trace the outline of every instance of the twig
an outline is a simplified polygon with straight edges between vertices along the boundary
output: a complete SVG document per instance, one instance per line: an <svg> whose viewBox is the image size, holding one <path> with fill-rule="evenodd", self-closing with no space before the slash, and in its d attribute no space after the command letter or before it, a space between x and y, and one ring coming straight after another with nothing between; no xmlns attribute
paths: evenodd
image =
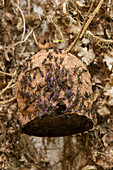
<svg viewBox="0 0 113 170"><path fill-rule="evenodd" d="M30 4L30 0L28 0L28 13L30 16L30 7L31 9Z"/></svg>
<svg viewBox="0 0 113 170"><path fill-rule="evenodd" d="M81 39L83 35L86 30L93 19L95 17L96 13L98 13L99 10L102 5L104 0L100 0L100 1L98 5L95 9L91 16L89 18L85 25L85 26L80 36Z"/></svg>
<svg viewBox="0 0 113 170"><path fill-rule="evenodd" d="M0 71L0 74L5 74L3 75L11 76L12 78L13 74Z"/></svg>
<svg viewBox="0 0 113 170"><path fill-rule="evenodd" d="M93 6L94 2L94 0L92 0L92 2L87 14L87 15L84 21L81 29L77 37L76 38L67 49L66 52L67 53L71 50L78 40L84 28L84 26L88 17L89 14Z"/></svg>
<svg viewBox="0 0 113 170"><path fill-rule="evenodd" d="M61 36L63 41L65 42L64 37L60 29L57 25L56 23L55 25L55 23L52 18L51 21L59 32Z"/></svg>
<svg viewBox="0 0 113 170"><path fill-rule="evenodd" d="M23 41L19 41L16 43L12 45L15 46L22 43L25 43L29 37L32 33L33 31L33 27L32 29L28 34Z"/></svg>
<svg viewBox="0 0 113 170"><path fill-rule="evenodd" d="M78 12L81 16L83 18L84 18L82 14L81 13L81 12L77 7L72 0L69 0Z"/></svg>
<svg viewBox="0 0 113 170"><path fill-rule="evenodd" d="M13 79L14 78L12 78L6 87L0 92L0 97L8 88L9 90L11 83L12 85ZM17 71L15 71L12 77L14 77L15 76Z"/></svg>
<svg viewBox="0 0 113 170"><path fill-rule="evenodd" d="M90 39L90 37L95 39L100 42L107 44L113 44L113 40L107 40L94 35L93 33L88 30L87 29L86 33L87 37L88 35Z"/></svg>
<svg viewBox="0 0 113 170"><path fill-rule="evenodd" d="M23 40L25 33L26 27L25 22L25 18L23 12L19 6L15 3L12 1L11 1L14 6L16 6L21 13L23 20L23 32L21 40Z"/></svg>
<svg viewBox="0 0 113 170"><path fill-rule="evenodd" d="M16 100L17 97L16 96L8 100L2 101L0 101L0 104L6 104L11 102L15 100Z"/></svg>
<svg viewBox="0 0 113 170"><path fill-rule="evenodd" d="M33 37L36 44L37 46L38 44L38 42L36 38L35 32L33 30Z"/></svg>
<svg viewBox="0 0 113 170"><path fill-rule="evenodd" d="M3 8L4 6L4 0L2 0L3 2Z"/></svg>
<svg viewBox="0 0 113 170"><path fill-rule="evenodd" d="M28 34L23 41L19 41L16 43L11 45L15 46L22 43L25 43L31 34L32 34L33 30L37 28L39 26L37 25L36 27L32 28L30 32Z"/></svg>

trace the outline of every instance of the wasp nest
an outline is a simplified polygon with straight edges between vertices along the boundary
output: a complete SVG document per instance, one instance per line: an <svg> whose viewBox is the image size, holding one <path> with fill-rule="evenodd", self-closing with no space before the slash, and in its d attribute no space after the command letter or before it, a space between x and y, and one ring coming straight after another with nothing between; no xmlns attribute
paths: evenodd
<svg viewBox="0 0 113 170"><path fill-rule="evenodd" d="M23 132L30 135L39 136L64 136L86 131L93 127L93 123L91 115L91 107L92 101L91 103L92 88L90 79L90 75L86 67L78 58L71 54L65 52L61 50L51 49L45 49L47 50L42 50L33 56L28 59L22 68L22 69L17 82L17 99L19 111L23 116L22 122L22 126Z"/></svg>

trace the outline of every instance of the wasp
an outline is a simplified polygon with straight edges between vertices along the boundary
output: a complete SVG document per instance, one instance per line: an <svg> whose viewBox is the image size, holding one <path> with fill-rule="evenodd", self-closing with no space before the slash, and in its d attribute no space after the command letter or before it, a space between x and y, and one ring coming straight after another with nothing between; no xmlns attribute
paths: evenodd
<svg viewBox="0 0 113 170"><path fill-rule="evenodd" d="M79 102L79 99L76 98L73 102L73 106L77 106Z"/></svg>
<svg viewBox="0 0 113 170"><path fill-rule="evenodd" d="M44 77L44 73L40 70L40 73L42 77Z"/></svg>
<svg viewBox="0 0 113 170"><path fill-rule="evenodd" d="M21 66L18 73L18 77L22 71L22 67Z"/></svg>
<svg viewBox="0 0 113 170"><path fill-rule="evenodd" d="M60 65L57 63L56 62L56 66L59 70L60 69Z"/></svg>
<svg viewBox="0 0 113 170"><path fill-rule="evenodd" d="M86 106L84 104L84 110L83 114L84 116L87 112Z"/></svg>
<svg viewBox="0 0 113 170"><path fill-rule="evenodd" d="M76 114L78 110L74 110L73 113L74 114Z"/></svg>
<svg viewBox="0 0 113 170"><path fill-rule="evenodd" d="M51 100L50 93L48 95L48 101L50 101Z"/></svg>
<svg viewBox="0 0 113 170"><path fill-rule="evenodd" d="M47 56L48 59L51 55L51 52L49 52Z"/></svg>
<svg viewBox="0 0 113 170"><path fill-rule="evenodd" d="M72 75L70 73L69 77L69 81L72 81Z"/></svg>
<svg viewBox="0 0 113 170"><path fill-rule="evenodd" d="M66 89L65 91L65 95L67 98L68 90L69 89Z"/></svg>
<svg viewBox="0 0 113 170"><path fill-rule="evenodd" d="M28 114L29 119L31 120L31 116L32 115Z"/></svg>
<svg viewBox="0 0 113 170"><path fill-rule="evenodd" d="M81 111L82 107L82 103L80 103L80 105L78 109L78 111Z"/></svg>
<svg viewBox="0 0 113 170"><path fill-rule="evenodd" d="M67 77L68 71L66 68L65 77Z"/></svg>
<svg viewBox="0 0 113 170"><path fill-rule="evenodd" d="M20 82L21 86L23 86L24 82L21 78Z"/></svg>
<svg viewBox="0 0 113 170"><path fill-rule="evenodd" d="M55 93L57 94L54 94L53 99L55 101L58 99L59 95L59 93Z"/></svg>
<svg viewBox="0 0 113 170"><path fill-rule="evenodd" d="M56 48L54 48L54 50L58 55L58 52Z"/></svg>
<svg viewBox="0 0 113 170"><path fill-rule="evenodd" d="M85 97L88 98L90 97L88 93L86 91L85 93Z"/></svg>
<svg viewBox="0 0 113 170"><path fill-rule="evenodd" d="M33 112L33 113L36 118L37 116L36 111Z"/></svg>
<svg viewBox="0 0 113 170"><path fill-rule="evenodd" d="M73 98L73 94L72 97L71 95L68 101L71 102Z"/></svg>
<svg viewBox="0 0 113 170"><path fill-rule="evenodd" d="M48 76L50 74L46 74L45 79L46 82L48 78Z"/></svg>
<svg viewBox="0 0 113 170"><path fill-rule="evenodd" d="M28 77L31 82L32 80L32 78L30 74L29 73Z"/></svg>
<svg viewBox="0 0 113 170"><path fill-rule="evenodd" d="M51 54L49 57L50 62L53 57Z"/></svg>
<svg viewBox="0 0 113 170"><path fill-rule="evenodd" d="M32 69L33 63L31 61L30 65L30 69Z"/></svg>
<svg viewBox="0 0 113 170"><path fill-rule="evenodd" d="M64 59L62 56L60 59L60 63L61 65Z"/></svg>
<svg viewBox="0 0 113 170"><path fill-rule="evenodd" d="M33 79L37 78L36 77L37 72L35 71L33 75Z"/></svg>
<svg viewBox="0 0 113 170"><path fill-rule="evenodd" d="M86 110L84 110L83 114L85 117L86 113Z"/></svg>
<svg viewBox="0 0 113 170"><path fill-rule="evenodd" d="M47 95L46 94L46 91L43 91L43 96Z"/></svg>
<svg viewBox="0 0 113 170"><path fill-rule="evenodd" d="M28 98L30 96L28 92L26 94L25 92L25 97Z"/></svg>
<svg viewBox="0 0 113 170"><path fill-rule="evenodd" d="M51 100L48 106L48 111L52 110L53 106Z"/></svg>
<svg viewBox="0 0 113 170"><path fill-rule="evenodd" d="M31 96L29 94L28 98L28 102L31 101Z"/></svg>
<svg viewBox="0 0 113 170"><path fill-rule="evenodd" d="M56 66L54 73L55 74L57 74L58 70L58 68Z"/></svg>
<svg viewBox="0 0 113 170"><path fill-rule="evenodd" d="M41 97L38 93L38 97L40 101L42 101Z"/></svg>
<svg viewBox="0 0 113 170"><path fill-rule="evenodd" d="M62 98L58 98L56 99L60 101L65 100L65 97L60 97Z"/></svg>
<svg viewBox="0 0 113 170"><path fill-rule="evenodd" d="M28 86L33 89L36 88L32 86L31 83L28 83Z"/></svg>
<svg viewBox="0 0 113 170"><path fill-rule="evenodd" d="M22 110L24 110L28 109L29 105L26 105L24 109Z"/></svg>
<svg viewBox="0 0 113 170"><path fill-rule="evenodd" d="M78 78L78 84L82 84L82 82L79 76Z"/></svg>
<svg viewBox="0 0 113 170"><path fill-rule="evenodd" d="M55 57L55 62L57 62L58 58L59 57Z"/></svg>
<svg viewBox="0 0 113 170"><path fill-rule="evenodd" d="M55 93L56 92L52 92L50 95L50 98L52 98Z"/></svg>
<svg viewBox="0 0 113 170"><path fill-rule="evenodd" d="M41 91L41 87L39 83L37 86L37 91L41 92L39 91Z"/></svg>
<svg viewBox="0 0 113 170"><path fill-rule="evenodd" d="M63 64L62 69L62 74L64 72L65 66Z"/></svg>
<svg viewBox="0 0 113 170"><path fill-rule="evenodd" d="M49 48L46 48L47 53L49 50Z"/></svg>
<svg viewBox="0 0 113 170"><path fill-rule="evenodd" d="M76 67L73 72L74 76L77 71L78 71L79 67Z"/></svg>
<svg viewBox="0 0 113 170"><path fill-rule="evenodd" d="M24 84L24 90L26 90L27 86L27 84Z"/></svg>
<svg viewBox="0 0 113 170"><path fill-rule="evenodd" d="M46 63L45 66L47 66L52 67L52 63Z"/></svg>
<svg viewBox="0 0 113 170"><path fill-rule="evenodd" d="M45 58L42 63L42 64L46 64L44 63L48 60Z"/></svg>
<svg viewBox="0 0 113 170"><path fill-rule="evenodd" d="M23 71L27 70L28 66L28 62L27 65L24 66Z"/></svg>
<svg viewBox="0 0 113 170"><path fill-rule="evenodd" d="M59 52L62 53L62 49L59 49Z"/></svg>
<svg viewBox="0 0 113 170"><path fill-rule="evenodd" d="M47 102L45 98L44 99L44 104L46 108L47 106Z"/></svg>
<svg viewBox="0 0 113 170"><path fill-rule="evenodd" d="M67 79L65 79L60 82L62 83L66 83L67 81Z"/></svg>
<svg viewBox="0 0 113 170"><path fill-rule="evenodd" d="M31 60L32 55L30 56L29 57L26 61L29 62L32 60L32 58Z"/></svg>

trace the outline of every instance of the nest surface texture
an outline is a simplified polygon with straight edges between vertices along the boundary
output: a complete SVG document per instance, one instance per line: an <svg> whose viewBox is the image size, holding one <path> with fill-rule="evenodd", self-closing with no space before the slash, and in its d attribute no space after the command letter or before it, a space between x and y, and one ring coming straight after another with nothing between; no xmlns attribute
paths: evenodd
<svg viewBox="0 0 113 170"><path fill-rule="evenodd" d="M17 83L17 93L18 111L23 115L22 122L22 126L23 132L29 135L40 136L54 136L52 137L70 135L89 130L93 127L93 123L91 113L91 107L92 103L91 99L92 91L91 80L90 75L85 65L75 56L69 53L67 54L65 51L53 49L45 49L47 50L42 50L28 59L21 69L20 72Z"/></svg>

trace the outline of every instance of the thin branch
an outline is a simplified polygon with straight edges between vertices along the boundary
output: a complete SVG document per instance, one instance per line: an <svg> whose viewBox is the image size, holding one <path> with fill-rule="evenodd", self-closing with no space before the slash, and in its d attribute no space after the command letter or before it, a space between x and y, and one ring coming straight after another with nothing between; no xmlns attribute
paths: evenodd
<svg viewBox="0 0 113 170"><path fill-rule="evenodd" d="M3 8L4 6L4 0L2 0L3 2Z"/></svg>
<svg viewBox="0 0 113 170"><path fill-rule="evenodd" d="M95 9L93 13L92 12L92 17L91 15L86 23L84 22L80 32L79 33L77 37L71 44L67 49L66 52L69 52L73 47L75 45L79 38L82 38L83 35L89 25L95 16L97 12L98 13L99 10L102 5L104 0L101 0L98 5ZM93 7L94 0L93 0L89 10L88 12L88 15L90 10L91 12L92 5ZM86 21L87 17L86 17L85 21Z"/></svg>
<svg viewBox="0 0 113 170"><path fill-rule="evenodd" d="M33 30L33 37L36 44L37 46L38 44L38 42L36 38L35 32Z"/></svg>
<svg viewBox="0 0 113 170"><path fill-rule="evenodd" d="M18 5L12 1L11 1L14 6L16 6L21 13L23 20L23 32L21 40L23 40L25 33L26 27L25 22L25 18L23 12L19 6L20 5Z"/></svg>
<svg viewBox="0 0 113 170"><path fill-rule="evenodd" d="M90 37L95 39L100 42L107 44L113 44L113 40L111 39L104 39L94 35L93 33L88 30L87 29L86 34L90 39Z"/></svg>
<svg viewBox="0 0 113 170"><path fill-rule="evenodd" d="M52 18L51 21L59 32L61 36L63 41L65 42L65 40L63 35L60 29L57 25L56 23L55 25L55 23Z"/></svg>
<svg viewBox="0 0 113 170"><path fill-rule="evenodd" d="M66 52L67 53L72 49L78 40L84 28L84 26L88 17L88 16L92 9L94 2L94 0L92 0L92 2L87 14L87 15L84 21L81 29L77 37L76 38L67 49Z"/></svg>
<svg viewBox="0 0 113 170"><path fill-rule="evenodd" d="M9 90L11 83L12 85L13 79L14 78L12 78L6 87L0 92L0 97L8 88ZM15 71L13 75L13 77L16 75L17 71Z"/></svg>
<svg viewBox="0 0 113 170"><path fill-rule="evenodd" d="M81 16L83 18L84 18L82 14L81 15L81 11L80 11L72 0L69 0L78 12Z"/></svg>
<svg viewBox="0 0 113 170"><path fill-rule="evenodd" d="M7 76L11 76L12 78L13 74L0 71L0 74L7 75Z"/></svg>
<svg viewBox="0 0 113 170"><path fill-rule="evenodd" d="M25 43L31 34L32 34L33 30L37 28L39 26L37 25L36 27L32 28L30 32L28 34L23 41L19 41L16 43L11 45L15 46L22 43Z"/></svg>
<svg viewBox="0 0 113 170"><path fill-rule="evenodd" d="M28 34L23 41L19 41L16 43L12 45L15 46L22 43L25 43L31 34L32 34L33 30L33 28Z"/></svg>
<svg viewBox="0 0 113 170"><path fill-rule="evenodd" d="M30 4L30 0L28 0L28 13L30 16L30 11L31 7Z"/></svg>
<svg viewBox="0 0 113 170"><path fill-rule="evenodd" d="M85 25L85 26L80 36L81 39L83 35L86 30L93 19L98 12L103 3L104 0L101 0L98 5L95 9L91 16L89 18Z"/></svg>
<svg viewBox="0 0 113 170"><path fill-rule="evenodd" d="M15 100L16 100L17 97L16 96L8 100L2 101L0 101L0 104L6 104L11 102Z"/></svg>

